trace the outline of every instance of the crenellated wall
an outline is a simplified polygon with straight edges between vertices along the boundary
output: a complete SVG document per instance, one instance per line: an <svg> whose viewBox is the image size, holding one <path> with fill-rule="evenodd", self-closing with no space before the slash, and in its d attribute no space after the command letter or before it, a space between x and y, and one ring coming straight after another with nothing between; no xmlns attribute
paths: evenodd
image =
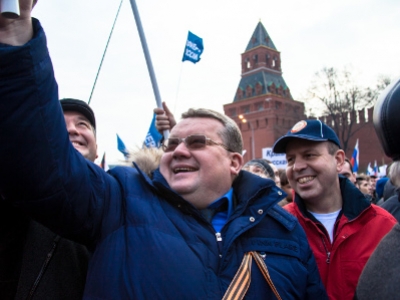
<svg viewBox="0 0 400 300"><path fill-rule="evenodd" d="M254 137L254 150L255 158L260 158L262 154L262 148L272 147L275 141L289 130L299 121L308 117L304 114L304 103L276 96L271 94L251 98L245 101L231 103L224 105L225 114L235 120L239 127L243 135L244 147L246 150L245 161L252 159L252 148L253 144L252 140ZM351 158L357 139L359 139L359 155L360 163L359 172L365 172L368 164L373 165L375 160L377 160L378 165L387 164L392 160L385 155L375 132L372 120L373 112L373 108L368 109L361 110L351 116L348 114L348 122L352 127L353 134L348 143L348 148L346 152L346 157ZM333 121L331 116L324 116L319 118L328 125L334 128ZM340 140L340 132L337 133ZM346 121L344 126L348 126Z"/></svg>
<svg viewBox="0 0 400 300"><path fill-rule="evenodd" d="M352 155L357 139L359 140L359 150L360 168L360 172L365 172L369 162L372 166L377 159L377 165L387 164L391 162L392 160L384 154L383 148L381 146L373 125L373 107L360 110L352 114L348 114L347 118L343 118L348 120L348 124L345 124L345 128L351 125L351 130L353 133L348 142L348 148L345 155L350 158ZM332 121L332 117L328 116L324 116L319 118L328 125L334 128ZM337 133L341 142L343 142L340 136L340 130L343 128L339 125L340 129Z"/></svg>

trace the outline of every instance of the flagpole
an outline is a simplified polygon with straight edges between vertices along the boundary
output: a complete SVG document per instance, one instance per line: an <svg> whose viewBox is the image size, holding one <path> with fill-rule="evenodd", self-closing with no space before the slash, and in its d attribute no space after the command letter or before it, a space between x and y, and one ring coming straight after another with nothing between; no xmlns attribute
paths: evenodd
<svg viewBox="0 0 400 300"><path fill-rule="evenodd" d="M156 102L158 108L162 108L162 103L155 74L152 63L149 51L147 44L140 17L135 0L130 0L131 5L135 20L137 28L140 38L149 74L151 81ZM169 133L168 129L163 131L164 139L168 139Z"/></svg>
<svg viewBox="0 0 400 300"><path fill-rule="evenodd" d="M88 102L88 104L89 106L93 95L93 94L102 66L107 50L113 33L115 25L116 25L117 19L119 15L123 0L121 0L113 24L107 41L105 49L103 53L101 61L96 75L94 83L92 87L92 88Z"/></svg>

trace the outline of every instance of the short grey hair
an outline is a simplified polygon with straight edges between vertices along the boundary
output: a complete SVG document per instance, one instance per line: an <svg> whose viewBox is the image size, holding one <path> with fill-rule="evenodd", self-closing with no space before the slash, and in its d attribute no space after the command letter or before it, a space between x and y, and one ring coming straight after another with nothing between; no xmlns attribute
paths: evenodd
<svg viewBox="0 0 400 300"><path fill-rule="evenodd" d="M195 118L211 118L216 120L220 122L224 126L224 130L219 132L218 133L227 149L232 152L236 152L242 155L243 143L242 136L239 128L235 122L230 118L218 112L208 109L201 108L197 109L192 108L182 114L182 119Z"/></svg>

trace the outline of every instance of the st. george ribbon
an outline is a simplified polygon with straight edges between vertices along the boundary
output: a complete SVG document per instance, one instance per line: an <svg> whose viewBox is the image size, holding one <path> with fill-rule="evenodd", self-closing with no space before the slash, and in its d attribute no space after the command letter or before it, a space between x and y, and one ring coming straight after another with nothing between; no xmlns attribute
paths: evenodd
<svg viewBox="0 0 400 300"><path fill-rule="evenodd" d="M15 19L19 17L20 12L19 7L19 0L0 0L0 12L4 18Z"/></svg>

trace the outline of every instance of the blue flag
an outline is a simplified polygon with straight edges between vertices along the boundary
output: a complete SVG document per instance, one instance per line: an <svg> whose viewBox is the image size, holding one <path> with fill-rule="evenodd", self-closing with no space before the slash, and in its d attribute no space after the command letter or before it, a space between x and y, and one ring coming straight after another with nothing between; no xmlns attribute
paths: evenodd
<svg viewBox="0 0 400 300"><path fill-rule="evenodd" d="M158 132L155 123L156 119L156 114L154 114L151 123L150 127L145 139L144 144L147 148L155 147L158 148L162 139L163 135Z"/></svg>
<svg viewBox="0 0 400 300"><path fill-rule="evenodd" d="M125 145L121 139L118 135L117 133L117 146L119 151L124 155L126 159L129 157L129 153Z"/></svg>
<svg viewBox="0 0 400 300"><path fill-rule="evenodd" d="M201 60L200 59L200 55L202 54L204 48L203 46L203 42L202 38L199 37L189 31L187 40L183 56L182 61L184 61L188 60L194 63L196 63Z"/></svg>

